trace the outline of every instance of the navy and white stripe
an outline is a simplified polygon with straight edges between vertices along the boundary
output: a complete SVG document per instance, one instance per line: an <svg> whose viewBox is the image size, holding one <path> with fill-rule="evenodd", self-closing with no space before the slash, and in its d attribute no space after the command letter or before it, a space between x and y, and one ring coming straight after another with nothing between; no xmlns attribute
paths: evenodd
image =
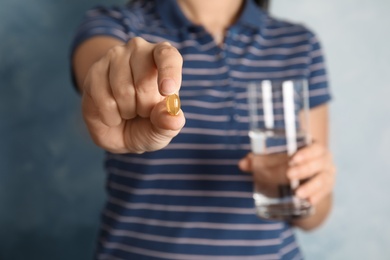
<svg viewBox="0 0 390 260"><path fill-rule="evenodd" d="M183 80L180 95L187 122L180 134L163 150L139 155L118 155L107 153L106 164L108 175L107 185L108 199L103 212L97 259L207 259L211 260L248 259L298 259L302 258L291 227L287 223L264 221L255 216L252 195L252 179L250 175L240 172L236 164L250 149L248 134L248 112L246 88L249 81L265 79L307 78L310 83L310 106L315 107L328 101L330 97L320 44L314 34L304 27L275 19L258 9L251 0L247 0L242 14L236 23L228 29L223 46L217 46L211 37L202 27L191 24L182 13L174 0L155 1L135 0L128 6L120 8L97 7L88 12L75 37L73 51L82 41L97 35L112 36L125 42L136 36L140 36L151 42L169 41L180 51L184 59Z"/></svg>

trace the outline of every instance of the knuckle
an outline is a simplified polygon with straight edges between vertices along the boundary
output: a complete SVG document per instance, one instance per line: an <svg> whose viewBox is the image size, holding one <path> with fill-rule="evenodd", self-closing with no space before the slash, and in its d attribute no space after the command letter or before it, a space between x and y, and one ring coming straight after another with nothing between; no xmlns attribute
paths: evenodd
<svg viewBox="0 0 390 260"><path fill-rule="evenodd" d="M125 85L117 89L117 92L118 98L131 99L134 95L134 91L131 87L127 85L127 86L124 84Z"/></svg>
<svg viewBox="0 0 390 260"><path fill-rule="evenodd" d="M139 93L150 93L150 94L154 93L158 93L157 82L157 75L155 74L150 77L141 77L134 82L134 87L136 92Z"/></svg>
<svg viewBox="0 0 390 260"><path fill-rule="evenodd" d="M165 61L170 63L174 62L178 66L182 66L183 62L183 58L179 52L175 47L166 45L160 45L156 48L155 49L155 55L159 56L160 57L164 59L161 61ZM164 67L164 64L161 65Z"/></svg>
<svg viewBox="0 0 390 260"><path fill-rule="evenodd" d="M140 91L144 92L147 88L148 89L149 82L144 78L141 78L136 80L135 85L138 93Z"/></svg>
<svg viewBox="0 0 390 260"><path fill-rule="evenodd" d="M98 74L102 72L103 71L105 66L104 67L104 63L103 59L101 59L97 61L92 64L89 70L89 73L88 73L92 80L97 74Z"/></svg>
<svg viewBox="0 0 390 260"><path fill-rule="evenodd" d="M132 49L137 49L144 45L146 42L143 38L139 37L135 37L133 38L128 42L127 46Z"/></svg>
<svg viewBox="0 0 390 260"><path fill-rule="evenodd" d="M172 46L170 42L168 41L164 41L158 44L162 45L171 46Z"/></svg>
<svg viewBox="0 0 390 260"><path fill-rule="evenodd" d="M106 72L107 74L107 62L103 58L93 63L89 69L86 77L84 81L88 84L97 86L101 85L100 78L102 74L103 76Z"/></svg>
<svg viewBox="0 0 390 260"><path fill-rule="evenodd" d="M156 49L156 54L162 56L170 56L177 55L178 53L177 49L171 46L169 46L165 44L161 44L157 46L159 47L157 48Z"/></svg>
<svg viewBox="0 0 390 260"><path fill-rule="evenodd" d="M116 46L112 47L112 48L108 50L107 55L109 58L110 59L114 59L118 57L122 56L123 52L123 50L122 46Z"/></svg>
<svg viewBox="0 0 390 260"><path fill-rule="evenodd" d="M102 101L100 105L100 109L106 111L111 111L116 109L117 105L116 101L112 98L108 98L103 101Z"/></svg>

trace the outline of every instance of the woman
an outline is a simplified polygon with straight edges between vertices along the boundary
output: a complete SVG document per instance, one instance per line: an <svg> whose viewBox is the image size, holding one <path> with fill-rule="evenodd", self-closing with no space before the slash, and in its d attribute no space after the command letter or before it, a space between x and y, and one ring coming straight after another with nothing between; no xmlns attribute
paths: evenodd
<svg viewBox="0 0 390 260"><path fill-rule="evenodd" d="M83 115L91 136L97 145L108 151L106 158L108 200L103 212L97 259L298 259L302 258L292 230L295 226L309 231L323 223L330 210L335 169L327 147L328 103L330 99L320 46L314 34L303 27L272 18L251 0L136 0L121 8L97 8L90 10L75 37L73 48L73 70L77 86L82 94ZM260 171L249 151L248 127L246 101L246 84L253 80L286 78L291 77L306 77L310 81L311 133L316 142L294 154L287 175L293 179L311 179L297 189L297 195L310 201L316 208L315 215L291 222L264 221L254 214L252 194L252 178L242 172ZM165 97L180 91L183 111L173 116L166 112Z"/></svg>

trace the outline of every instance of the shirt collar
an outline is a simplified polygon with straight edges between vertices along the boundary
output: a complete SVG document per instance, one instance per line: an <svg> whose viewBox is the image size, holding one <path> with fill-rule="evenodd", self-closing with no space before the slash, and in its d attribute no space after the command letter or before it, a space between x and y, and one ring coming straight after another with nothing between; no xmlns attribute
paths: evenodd
<svg viewBox="0 0 390 260"><path fill-rule="evenodd" d="M171 29L178 29L193 26L193 24L184 15L176 1L177 0L155 0L156 9L163 22L165 26ZM264 11L263 11L255 4L253 0L245 0L244 8L237 21L236 24L241 24L248 25L252 27L258 27L263 23L263 19L265 15Z"/></svg>
<svg viewBox="0 0 390 260"><path fill-rule="evenodd" d="M245 0L244 8L237 21L236 24L242 24L257 28L258 27L264 23L263 20L265 18L266 14L253 0Z"/></svg>
<svg viewBox="0 0 390 260"><path fill-rule="evenodd" d="M178 29L191 26L192 24L184 15L176 1L177 0L154 0L155 3L157 11L165 26L171 29Z"/></svg>

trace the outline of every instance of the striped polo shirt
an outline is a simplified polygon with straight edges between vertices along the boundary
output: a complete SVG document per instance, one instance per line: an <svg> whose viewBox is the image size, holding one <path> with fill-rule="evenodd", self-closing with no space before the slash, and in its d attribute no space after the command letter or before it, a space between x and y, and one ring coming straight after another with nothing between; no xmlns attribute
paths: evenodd
<svg viewBox="0 0 390 260"><path fill-rule="evenodd" d="M197 260L302 259L291 225L278 221L266 221L256 217L252 195L252 177L238 169L238 161L250 151L248 127L247 84L254 80L304 78L309 79L310 97L310 106L314 107L329 101L330 97L320 45L315 35L303 26L290 23L276 19L258 8L252 0L247 0L237 21L227 30L224 42L221 46L216 45L211 36L202 26L192 24L184 15L175 0L136 0L123 7L97 7L88 11L75 36L73 50L83 41L97 35L111 36L126 42L137 35L151 42L168 41L179 50L184 59L182 84L180 94L186 125L167 147L159 151L140 154L115 154L107 153L105 165L107 173L107 201L102 213L101 230L95 259L172 259Z"/></svg>

